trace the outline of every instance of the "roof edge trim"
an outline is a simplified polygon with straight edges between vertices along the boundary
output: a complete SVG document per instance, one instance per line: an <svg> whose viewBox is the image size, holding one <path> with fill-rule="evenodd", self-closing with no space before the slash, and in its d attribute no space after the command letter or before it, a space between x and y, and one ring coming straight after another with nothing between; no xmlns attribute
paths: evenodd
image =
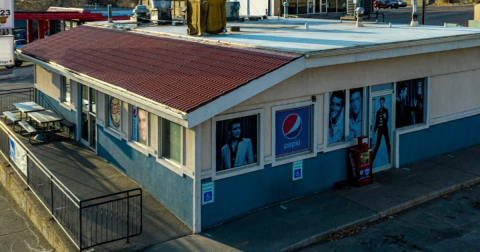
<svg viewBox="0 0 480 252"><path fill-rule="evenodd" d="M402 48L418 46L429 45L448 42L463 41L465 40L480 39L480 34L468 34L466 35L460 35L445 37L426 39L413 40L407 41L393 42L381 44L375 44L358 46L354 47L344 48L340 48L327 50L315 51L305 53L306 58L337 56L337 55L352 54L366 52L378 51L385 50Z"/></svg>

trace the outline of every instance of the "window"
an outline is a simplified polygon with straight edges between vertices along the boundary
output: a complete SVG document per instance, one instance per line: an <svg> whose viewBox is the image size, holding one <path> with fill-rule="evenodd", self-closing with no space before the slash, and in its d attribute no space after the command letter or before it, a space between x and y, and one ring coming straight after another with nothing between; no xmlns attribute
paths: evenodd
<svg viewBox="0 0 480 252"><path fill-rule="evenodd" d="M216 172L247 166L251 164L257 164L258 140L258 115L255 114L241 117L232 118L216 121L216 146L215 150L216 164Z"/></svg>
<svg viewBox="0 0 480 252"><path fill-rule="evenodd" d="M317 106L315 101L304 101L290 104L286 104L272 107L272 127L272 167L294 162L300 160L315 157L317 154L316 142L317 138L315 127L317 120L315 111Z"/></svg>
<svg viewBox="0 0 480 252"><path fill-rule="evenodd" d="M422 123L424 122L424 98L426 82L426 78L421 78L417 79L409 80L405 81L397 82L396 87L396 119L395 124L396 128L399 128Z"/></svg>
<svg viewBox="0 0 480 252"><path fill-rule="evenodd" d="M360 136L364 135L364 124L363 119L365 110L364 109L364 88L356 88L356 89L336 91L329 94L328 107L328 128L327 126L328 134L328 142L329 144L352 140Z"/></svg>
<svg viewBox="0 0 480 252"><path fill-rule="evenodd" d="M148 135L148 127L149 129L148 120L148 112L133 105L131 110L132 112L132 133L131 131L132 140L141 144L146 145L147 145Z"/></svg>
<svg viewBox="0 0 480 252"><path fill-rule="evenodd" d="M281 158L300 153L312 151L312 129L311 117L312 106L306 106L304 107L275 111L275 158Z"/></svg>
<svg viewBox="0 0 480 252"><path fill-rule="evenodd" d="M182 150L181 152L182 144L182 128L180 125L164 119L162 119L161 135L162 137L161 143L161 147L162 157L171 161L179 165L181 164L181 156Z"/></svg>
<svg viewBox="0 0 480 252"><path fill-rule="evenodd" d="M106 107L107 108L108 122L108 126L113 129L117 131L120 131L121 121L121 102L120 100L116 98L111 96L107 96L107 101L108 103Z"/></svg>
<svg viewBox="0 0 480 252"><path fill-rule="evenodd" d="M71 81L69 78L62 76L61 85L61 102L68 103L72 102L71 101Z"/></svg>

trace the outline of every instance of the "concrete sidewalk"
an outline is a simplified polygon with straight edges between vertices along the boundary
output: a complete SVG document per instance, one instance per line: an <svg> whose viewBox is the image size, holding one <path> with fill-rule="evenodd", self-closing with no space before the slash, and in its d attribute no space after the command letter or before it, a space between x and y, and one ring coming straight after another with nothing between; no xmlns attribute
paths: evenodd
<svg viewBox="0 0 480 252"><path fill-rule="evenodd" d="M289 251L315 243L332 233L353 225L361 225L398 212L459 189L480 182L480 165L477 160L480 156L480 145L439 156L404 167L374 174L374 183L360 188L352 187L341 190L334 190L318 193L263 209L198 234L192 234L188 227L177 218L147 192L144 192L143 233L131 239L129 244L124 240L95 247L94 251L137 251L141 249L146 252L163 251ZM25 138L19 137L20 141L57 177L81 199L138 187L135 183L83 145L72 140L57 141L31 146ZM0 181L9 191L38 228L53 245L57 251L75 251L72 244L56 224L51 222L49 214L30 190L25 192L25 186L9 166L1 159Z"/></svg>
<svg viewBox="0 0 480 252"><path fill-rule="evenodd" d="M332 190L315 194L258 211L204 232L198 235L191 235L159 244L144 250L148 252L159 251L289 251L309 245L319 241L332 233L353 225L361 225L401 211L459 189L480 182L480 165L477 161L480 157L480 146L474 146L469 148L457 151L412 164L398 169L394 168L374 175L374 183L360 188L351 187L341 190Z"/></svg>

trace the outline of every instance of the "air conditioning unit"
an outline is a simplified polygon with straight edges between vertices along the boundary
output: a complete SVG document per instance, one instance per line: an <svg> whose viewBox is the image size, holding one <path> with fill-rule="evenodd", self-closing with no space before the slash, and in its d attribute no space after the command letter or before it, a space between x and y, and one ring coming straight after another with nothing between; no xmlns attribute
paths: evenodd
<svg viewBox="0 0 480 252"><path fill-rule="evenodd" d="M228 21L235 21L239 19L239 16L240 2L236 1L227 1L226 4L226 16Z"/></svg>

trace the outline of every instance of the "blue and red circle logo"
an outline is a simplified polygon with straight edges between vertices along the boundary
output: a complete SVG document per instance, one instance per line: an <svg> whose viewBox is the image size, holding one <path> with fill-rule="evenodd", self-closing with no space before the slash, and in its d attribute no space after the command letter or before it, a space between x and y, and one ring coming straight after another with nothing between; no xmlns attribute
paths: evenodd
<svg viewBox="0 0 480 252"><path fill-rule="evenodd" d="M296 114L292 113L285 118L282 128L284 136L289 139L293 139L297 137L300 133L302 129L302 121L300 116Z"/></svg>

